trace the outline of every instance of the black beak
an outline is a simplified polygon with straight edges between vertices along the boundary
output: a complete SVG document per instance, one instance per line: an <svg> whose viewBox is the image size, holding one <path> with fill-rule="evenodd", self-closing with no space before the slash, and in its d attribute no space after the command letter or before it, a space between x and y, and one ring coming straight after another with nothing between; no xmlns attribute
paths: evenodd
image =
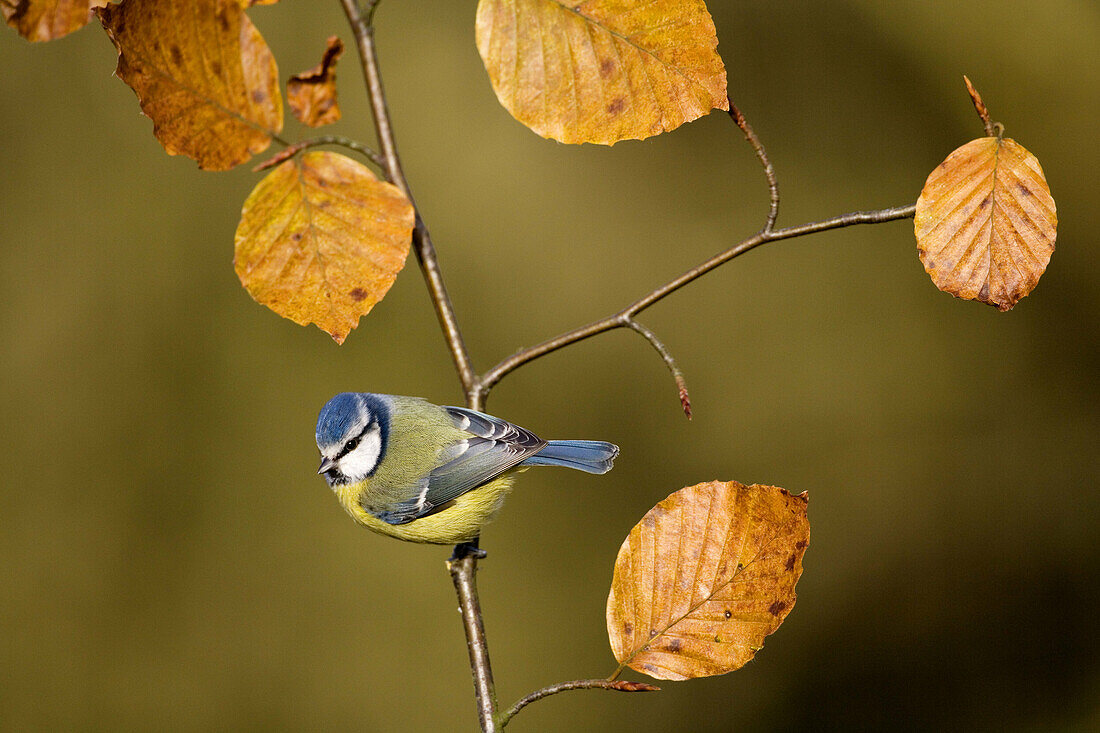
<svg viewBox="0 0 1100 733"><path fill-rule="evenodd" d="M323 457L319 468L317 472L319 474L324 474L336 467L336 463L334 460L327 457Z"/></svg>

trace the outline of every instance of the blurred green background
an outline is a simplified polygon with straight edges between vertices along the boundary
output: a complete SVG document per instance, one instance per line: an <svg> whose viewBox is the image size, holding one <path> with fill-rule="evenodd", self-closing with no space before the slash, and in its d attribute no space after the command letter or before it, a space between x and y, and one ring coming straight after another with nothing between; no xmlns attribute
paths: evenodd
<svg viewBox="0 0 1100 733"><path fill-rule="evenodd" d="M783 194L781 225L914 201L926 176L953 148L982 133L960 79L967 72L1007 131L1042 161L1060 212L1058 248L1037 290L1008 314L935 291L917 260L910 221L836 231L765 247L713 273L644 314L680 360L695 402L696 420L684 420L666 369L637 335L619 331L570 348L516 372L493 393L488 409L549 437L605 438L623 446L616 470L605 478L545 470L528 474L483 539L482 600L501 702L558 680L605 675L613 668L603 609L617 546L648 507L677 488L712 478L768 483L811 494L812 537L795 611L746 669L640 696L578 691L531 706L513 722L514 730L770 730L818 728L1093 729L1100 724L1100 413L1097 409L1100 193L1100 6L1090 0L946 2L711 2L731 92L771 151ZM0 477L0 728L8 730L473 730L472 686L444 548L404 545L353 526L315 473L313 426L318 407L342 389L414 394L453 404L461 395L415 265L341 347L252 303L230 265L239 205L258 179L247 167L217 175L162 153L130 90L111 76L116 52L97 26L60 41L32 46L7 29L0 39L0 165L5 187L0 229ZM523 129L496 103L473 43L474 0L384 1L376 19L383 66L406 170L432 231L472 356L482 370L518 348L612 311L760 226L768 199L757 161L727 117L717 113L655 140L606 148L561 146ZM352 41L337 2L288 1L251 12L287 76L316 64L328 33ZM344 119L334 131L372 140L360 75L351 47L338 68Z"/></svg>

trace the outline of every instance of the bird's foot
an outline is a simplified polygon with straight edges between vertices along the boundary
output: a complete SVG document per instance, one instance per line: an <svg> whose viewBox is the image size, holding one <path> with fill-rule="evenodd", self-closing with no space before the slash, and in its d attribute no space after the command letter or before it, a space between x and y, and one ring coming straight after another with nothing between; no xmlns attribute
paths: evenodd
<svg viewBox="0 0 1100 733"><path fill-rule="evenodd" d="M487 558L487 552L478 546L478 539L474 539L473 541L460 543L455 546L450 561L453 562L461 560L467 557L472 557L478 560Z"/></svg>

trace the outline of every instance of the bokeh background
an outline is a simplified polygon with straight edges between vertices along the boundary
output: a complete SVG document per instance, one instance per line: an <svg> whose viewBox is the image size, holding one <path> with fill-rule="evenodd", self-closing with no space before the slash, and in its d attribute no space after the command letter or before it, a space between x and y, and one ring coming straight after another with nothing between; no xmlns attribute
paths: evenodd
<svg viewBox="0 0 1100 733"><path fill-rule="evenodd" d="M953 148L982 133L960 79L967 72L1007 131L1043 162L1061 218L1057 250L1037 290L1008 314L937 292L918 263L910 221L836 231L765 247L713 273L644 314L681 361L695 402L696 419L684 420L666 369L637 335L616 331L519 370L494 391L488 409L550 437L604 438L623 446L616 470L604 478L545 470L528 474L484 537L481 595L501 701L556 681L607 674L614 666L605 635L604 606L617 546L649 506L679 487L716 477L810 491L812 534L796 608L754 661L737 673L675 685L648 697L577 691L532 706L514 721L514 730L1093 729L1100 725L1100 435L1098 338L1100 194L1100 7L1090 0L887 3L862 0L819 2L711 1L731 91L771 151L783 193L781 225L914 201L926 176ZM342 347L251 302L230 265L239 206L258 178L247 167L216 175L163 153L129 89L111 76L116 52L94 25L62 41L31 46L7 29L0 36L0 157L5 201L0 221L0 728L8 730L467 730L476 727L464 641L444 563L449 549L398 544L355 527L314 473L316 410L337 390L370 390L458 402L458 386L415 265ZM376 19L384 72L406 169L433 233L468 344L482 370L518 348L612 311L760 226L768 198L757 162L728 118L717 113L655 140L606 148L561 146L523 129L496 103L473 43L474 0L384 1ZM344 119L334 131L372 140L361 79L338 2L289 1L250 12L288 75L316 64L326 35L338 32L350 45L338 71Z"/></svg>

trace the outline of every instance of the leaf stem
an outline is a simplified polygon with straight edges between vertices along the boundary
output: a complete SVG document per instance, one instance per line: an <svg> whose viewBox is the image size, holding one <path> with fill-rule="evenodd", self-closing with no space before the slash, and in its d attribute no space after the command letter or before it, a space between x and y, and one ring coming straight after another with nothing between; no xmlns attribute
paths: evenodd
<svg viewBox="0 0 1100 733"><path fill-rule="evenodd" d="M286 146L283 150L254 167L252 172L258 172L272 167L294 156L303 150L313 147L324 145L338 145L360 153L380 169L385 170L385 162L381 155L367 146L355 140L343 136L327 135L291 143L281 140L277 140Z"/></svg>
<svg viewBox="0 0 1100 733"><path fill-rule="evenodd" d="M571 690L590 689L601 689L624 692L657 692L661 688L645 683L601 678L569 681L545 687L529 694L515 703L500 716L501 725L506 726L513 716L529 704L558 693Z"/></svg>

